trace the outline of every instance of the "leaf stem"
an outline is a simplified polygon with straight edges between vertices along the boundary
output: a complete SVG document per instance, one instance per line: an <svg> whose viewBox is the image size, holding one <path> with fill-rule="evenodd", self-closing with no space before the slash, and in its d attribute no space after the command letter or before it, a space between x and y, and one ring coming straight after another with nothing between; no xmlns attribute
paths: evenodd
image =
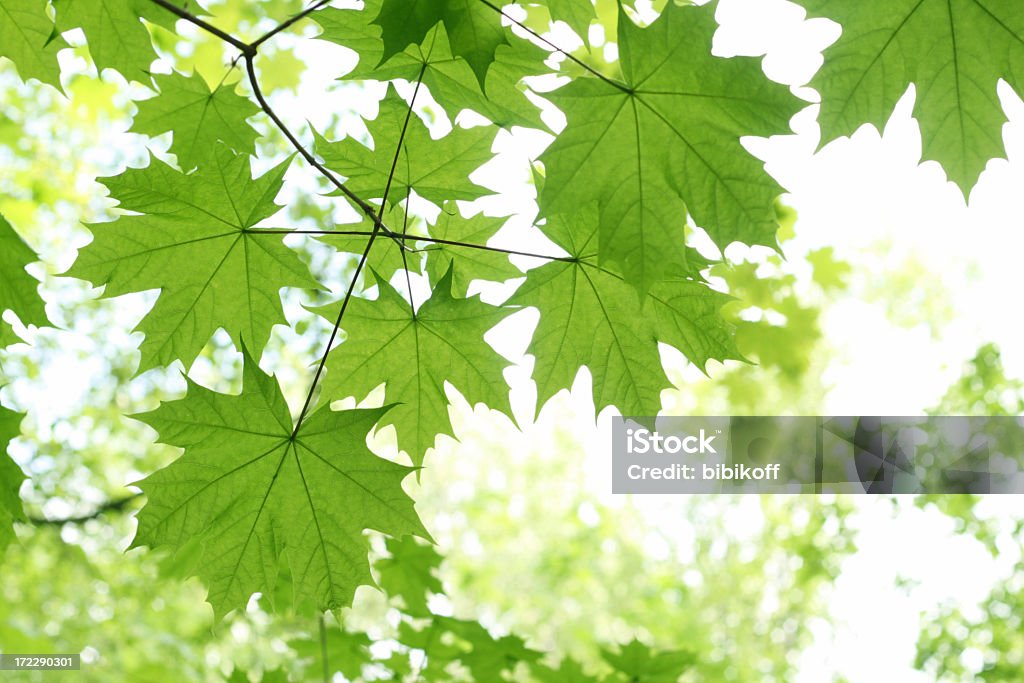
<svg viewBox="0 0 1024 683"><path fill-rule="evenodd" d="M180 18L185 20L239 49L244 55L248 56L255 55L256 51L256 47L245 42L212 25L182 8L177 6L168 0L151 0L151 1Z"/></svg>
<svg viewBox="0 0 1024 683"><path fill-rule="evenodd" d="M245 56L247 75L255 97L261 108L302 157L348 198L356 204L373 223L375 228L383 230L390 235L394 233L383 223L382 218L373 206L355 194L328 169L319 162L315 158L296 137L284 123L269 104L265 97L259 84L254 65L254 55Z"/></svg>
<svg viewBox="0 0 1024 683"><path fill-rule="evenodd" d="M301 11L261 36L252 42L250 45L255 51L259 46L279 33L289 28L296 23L329 3L332 0L320 0Z"/></svg>
<svg viewBox="0 0 1024 683"><path fill-rule="evenodd" d="M328 658L327 638L326 627L323 613L320 613L318 618L319 628L319 637L321 652L323 676L324 683L330 683L330 670Z"/></svg>
<svg viewBox="0 0 1024 683"><path fill-rule="evenodd" d="M403 232L392 234L396 238L403 241L410 240L508 254L553 261L572 262L579 262L580 258L568 256L557 256L526 251L496 247L459 241L412 234ZM301 234L327 236L333 235L350 236L370 236L373 231L357 230L326 230L304 229L253 229L245 232L256 235L260 234L275 235Z"/></svg>
<svg viewBox="0 0 1024 683"><path fill-rule="evenodd" d="M478 1L490 8L547 46L552 50L561 54L588 72L618 89L624 92L631 93L631 89L625 85L609 77L562 48L514 18L505 13L503 9L487 0Z"/></svg>
<svg viewBox="0 0 1024 683"><path fill-rule="evenodd" d="M318 366L290 439L295 439L310 408L315 391L322 376L329 354L338 335L343 318L353 295L355 287L364 268L375 240L383 227L379 214L375 213L377 220L354 272L327 344ZM420 73L399 139L386 186L382 197L380 214L385 206L409 124L413 105L425 68L425 64ZM251 59L247 58L247 67L251 79L256 82ZM260 94L259 99L265 102Z"/></svg>
<svg viewBox="0 0 1024 683"><path fill-rule="evenodd" d="M68 524L78 524L87 522L113 512L121 512L129 508L133 502L140 498L143 494L137 493L126 497L109 501L99 506L91 513L79 516L63 518L28 517L27 522L39 526L60 526Z"/></svg>

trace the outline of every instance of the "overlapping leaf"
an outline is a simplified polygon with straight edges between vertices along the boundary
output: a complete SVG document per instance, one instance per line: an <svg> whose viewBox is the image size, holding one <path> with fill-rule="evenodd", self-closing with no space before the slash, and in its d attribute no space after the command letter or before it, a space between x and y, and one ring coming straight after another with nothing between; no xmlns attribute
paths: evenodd
<svg viewBox="0 0 1024 683"><path fill-rule="evenodd" d="M23 79L35 78L44 83L60 87L60 70L56 54L68 44L56 32L54 24L46 13L47 3L43 0L0 0L0 57L6 57L12 61Z"/></svg>
<svg viewBox="0 0 1024 683"><path fill-rule="evenodd" d="M415 240L402 241L381 236L377 239L368 255L367 260L360 277L371 281L370 286L375 281L371 273L375 271L388 279L397 271L407 268L411 274L421 272L422 254L414 250ZM339 251L359 256L363 253L374 225L373 221L366 217L358 224L336 226L336 232L317 238ZM385 225L397 233L416 234L422 232L422 219L407 214L401 205L393 204L387 207L382 217Z"/></svg>
<svg viewBox="0 0 1024 683"><path fill-rule="evenodd" d="M318 286L298 256L281 242L281 236L262 234L252 226L279 211L274 199L280 189L287 162L253 180L248 156L236 155L221 144L209 163L190 174L182 174L154 157L147 168L129 169L117 177L101 179L125 210L138 212L110 223L91 225L95 240L82 251L68 274L105 286L106 297L160 288L160 299L137 328L147 336L142 345L141 371L180 359L188 368L217 329L223 328L237 341L243 340L256 351L261 351L273 325L285 322L278 291L284 287L314 288Z"/></svg>
<svg viewBox="0 0 1024 683"><path fill-rule="evenodd" d="M0 405L0 552L15 538L12 524L17 521L24 521L25 517L19 492L25 477L19 466L8 456L7 451L10 441L20 434L20 425L24 415L9 410Z"/></svg>
<svg viewBox="0 0 1024 683"><path fill-rule="evenodd" d="M394 204L405 199L410 190L439 205L449 199L472 200L488 194L486 190L469 182L468 176L493 156L489 150L495 134L494 126L456 127L447 135L437 140L432 139L427 128L416 114L412 114L405 126L409 105L390 88L387 95L381 102L378 116L367 124L373 139L373 150L352 138L331 143L320 135L316 135L316 150L330 169L346 177L348 188L365 198L382 198L390 180L389 203ZM394 153L401 146L392 178Z"/></svg>
<svg viewBox="0 0 1024 683"><path fill-rule="evenodd" d="M559 391L571 387L581 365L588 367L593 379L593 396L597 410L613 404L625 415L656 416L661 406L660 391L671 387L661 362L658 346L659 341L679 349L690 361L703 368L708 360L738 359L731 327L720 315L720 308L730 299L695 278L666 280L650 288L638 306L634 288L613 270L599 264L596 212L593 208L568 219L550 219L544 231L576 260L555 261L531 271L509 303L538 308L541 316L529 349L536 359L533 376L538 388L538 404L542 404Z"/></svg>
<svg viewBox="0 0 1024 683"><path fill-rule="evenodd" d="M1019 92L1024 92L1024 5L1013 0L796 0L812 14L830 18L842 24L842 34L836 44L825 51L825 64L811 83L823 96L819 118L823 143L854 132L862 123L870 123L881 129L911 82L916 86L915 114L921 126L923 158L941 162L951 180L967 194L990 159L1003 156L1002 125L1007 121L997 94L997 83L1002 77Z"/></svg>
<svg viewBox="0 0 1024 683"><path fill-rule="evenodd" d="M548 7L552 19L563 21L571 27L583 40L587 40L590 24L597 18L595 8L592 0L544 0Z"/></svg>
<svg viewBox="0 0 1024 683"><path fill-rule="evenodd" d="M346 333L345 341L332 351L328 359L324 392L332 401L354 395L360 400L382 383L386 383L386 400L396 404L382 419L380 426L395 425L399 446L419 465L438 434L452 434L444 383L449 382L471 405L481 403L510 415L509 392L501 371L508 363L484 341L483 336L508 313L503 309L483 303L476 297L460 299L452 296L453 273L449 270L414 314L409 303L387 282L378 276L379 297L375 300L355 299L350 302L342 326ZM316 310L331 322L337 318L338 304Z"/></svg>
<svg viewBox="0 0 1024 683"><path fill-rule="evenodd" d="M429 537L400 483L413 470L375 456L366 446L366 435L388 408L336 412L324 407L310 416L296 430L277 381L262 372L246 351L242 395L221 395L190 382L188 396L137 418L158 430L160 441L186 450L182 458L138 483L149 499L140 514L135 546L179 548L198 537L201 547L194 568L209 590L208 599L218 615L243 606L254 592L273 592L280 561L283 555L290 570L295 601L312 600L321 610L348 606L358 585L372 585L363 530L372 529L396 536L411 534Z"/></svg>
<svg viewBox="0 0 1024 683"><path fill-rule="evenodd" d="M597 78L579 78L550 96L567 116L568 125L542 157L548 176L539 200L543 215L574 212L580 205L596 202L599 210L601 264L617 264L626 280L641 292L686 267L680 261L686 210L722 249L736 240L751 245L775 245L776 219L772 202L782 190L740 143L741 136L786 133L788 121L801 105L784 86L767 81L756 60L747 58L722 59L711 55L711 39L716 27L711 7L680 7L671 2L650 27L641 30L623 13L619 19L619 48L625 81L621 84Z"/></svg>
<svg viewBox="0 0 1024 683"><path fill-rule="evenodd" d="M501 252L466 248L440 242L423 242L427 254L426 269L432 281L440 281L446 272L456 263L453 272L453 293L457 296L465 296L470 282L477 279L500 282L523 275L521 271L511 263L507 254ZM454 201L444 206L436 224L430 227L430 237L445 241L484 245L501 229L506 219L486 216L482 213L466 218L461 215Z"/></svg>
<svg viewBox="0 0 1024 683"><path fill-rule="evenodd" d="M631 683L675 683L696 660L693 653L681 650L657 652L638 640L634 640L628 644L619 648L617 652L603 651L603 658Z"/></svg>
<svg viewBox="0 0 1024 683"><path fill-rule="evenodd" d="M259 112L259 108L248 99L237 94L233 85L221 85L212 91L198 72L188 77L175 71L168 75L160 75L153 77L160 93L155 97L138 102L138 112L134 118L132 131L154 136L173 130L173 140L169 150L177 156L180 167L190 171L215 151L219 141L237 152L255 153L255 144L258 134L245 120Z"/></svg>
<svg viewBox="0 0 1024 683"><path fill-rule="evenodd" d="M15 231L2 215L0 217L0 315L6 310L12 310L23 324L40 326L49 324L45 311L43 302L38 293L39 282L25 271L27 265L38 260L37 256ZM19 340L6 322L0 320L0 349Z"/></svg>
<svg viewBox="0 0 1024 683"><path fill-rule="evenodd" d="M316 14L317 21L324 29L320 38L356 51L359 59L357 66L346 75L346 79L408 80L415 81L422 75L422 83L453 119L463 108L474 111L500 126L517 125L541 129L540 111L517 85L524 76L541 74L547 71L543 64L545 53L527 41L516 41L512 44L499 46L486 77L486 93L467 62L452 53L444 24L439 24L428 32L424 40L386 58L380 26L372 22L379 13L382 0L366 0L363 10L328 8Z"/></svg>
<svg viewBox="0 0 1024 683"><path fill-rule="evenodd" d="M349 681L356 681L361 674L363 667L372 661L370 648L372 641L366 634L348 631L340 628L329 628L324 631L323 637L294 639L288 642L299 658L312 661L309 670L318 672L326 670L332 673L339 672ZM323 660L325 650L328 655L326 664Z"/></svg>
<svg viewBox="0 0 1024 683"><path fill-rule="evenodd" d="M409 45L423 43L429 31L439 23L443 23L449 38L452 54L466 60L483 88L488 69L494 59L498 47L507 43L499 11L493 6L478 0L383 0L380 11L373 23L381 25L384 48L383 60L402 51Z"/></svg>
<svg viewBox="0 0 1024 683"><path fill-rule="evenodd" d="M390 557L378 561L375 565L380 575L379 583L389 596L400 597L404 604L404 613L416 617L427 617L431 614L428 608L428 597L432 594L441 594L443 590L441 583L434 573L440 565L442 558L432 546L421 544L411 537L399 539L388 539L387 546Z"/></svg>
<svg viewBox="0 0 1024 683"><path fill-rule="evenodd" d="M88 43L90 53L98 69L112 68L122 74L126 79L145 82L151 63L157 57L147 27L143 24L142 19L170 28L174 26L175 16L155 3L145 0L54 0L57 27L61 32L76 28L82 29Z"/></svg>

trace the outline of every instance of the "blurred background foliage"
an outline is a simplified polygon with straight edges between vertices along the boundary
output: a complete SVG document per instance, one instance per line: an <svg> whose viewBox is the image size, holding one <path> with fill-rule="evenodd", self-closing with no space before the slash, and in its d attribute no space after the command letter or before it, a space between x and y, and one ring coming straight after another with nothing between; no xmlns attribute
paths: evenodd
<svg viewBox="0 0 1024 683"><path fill-rule="evenodd" d="M5 551L0 586L0 648L7 652L83 652L83 669L73 680L106 682L308 680L322 678L321 631L335 680L677 680L650 671L685 671L682 681L720 683L792 680L801 651L814 641L815 625L827 620L830 590L858 543L848 521L861 509L886 502L816 497L691 498L656 502L609 496L584 372L571 395L563 392L548 404L535 422L519 425L459 403L453 411L459 441L443 438L413 495L438 542L436 550L373 540L376 572L385 592L361 588L354 607L316 622L266 595L216 625L200 584L182 578L187 559L142 549L128 551L138 502L128 484L177 457L174 449L153 445L151 430L126 417L181 394L184 384L177 369L151 371L133 380L140 338L130 332L153 299L145 295L103 301L83 282L59 278L88 236L81 224L110 218L109 202L93 179L145 161L148 148L163 154L168 140L127 134L134 100L146 92L109 71L98 78L81 41L69 36L74 50L64 54L64 94L35 82L24 83L0 60L0 210L39 254L46 268L36 265L54 329L19 329L28 342L0 351L0 397L5 406L29 413L10 453L31 478L20 493L34 522L17 526L18 541ZM664 393L665 411L683 414L818 414L829 389L825 372L834 352L821 332L821 313L842 297L888 302L890 316L908 325L923 320L942 333L941 281L910 259L873 274L853 267L829 247L808 253L803 267L774 254L751 252L712 266L708 276L737 299L728 308L741 351L754 364L710 368L710 380L670 355L665 361L677 390ZM923 616L917 665L940 681L1024 681L1024 574L1018 564L973 613L943 605ZM1002 370L998 348L984 345L933 411L939 414L1021 414L1024 385ZM163 61L182 71L196 70L211 84L238 78L221 43L187 27L178 35L149 26ZM291 327L277 329L264 361L287 386L300 387L323 327L293 314ZM979 517L975 497L918 498L917 505L949 519L996 554L1021 537L1020 529ZM303 7L299 0L207 2L220 27L243 36L257 35ZM260 56L260 72L269 96L288 100L305 68L296 36L284 34ZM615 2L599 0L597 22L576 54L604 72L615 73ZM238 390L240 358L221 335L205 351L192 376L219 391ZM286 211L294 225L322 222L332 209L322 198L298 192ZM340 284L349 265L312 241L297 243L317 273L335 269ZM267 162L290 153L284 141L264 127L259 157ZM800 230L795 212L780 204L782 246ZM530 27L548 29L547 9L535 5L526 14ZM45 674L25 674L18 680L51 680Z"/></svg>

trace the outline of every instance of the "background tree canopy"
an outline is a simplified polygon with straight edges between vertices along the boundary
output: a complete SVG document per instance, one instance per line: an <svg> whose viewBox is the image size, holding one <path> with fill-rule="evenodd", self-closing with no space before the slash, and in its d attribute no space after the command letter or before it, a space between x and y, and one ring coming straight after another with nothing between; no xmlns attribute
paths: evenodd
<svg viewBox="0 0 1024 683"><path fill-rule="evenodd" d="M771 2L760 7L776 21L834 31L818 71L802 80L768 77L773 50L737 39L726 57L720 39L743 0L706 4L556 0L495 5L485 0L292 1L0 0L0 445L0 550L3 554L0 648L4 653L82 652L82 680L708 682L796 680L830 625L830 601L880 521L905 515L991 556L998 569L970 612L954 601L932 603L916 642L919 674L941 680L1020 680L1020 525L986 501L968 497L857 501L824 497L631 499L607 496L600 425L608 414L820 414L827 410L841 353L830 333L830 312L864 301L895 326L940 338L958 314L950 283L911 255L896 263L900 234L853 255L830 243L808 248L768 146L803 144L802 126L818 126L811 149L893 119L912 88L923 161L939 162L961 203L1010 147L1000 134L1017 92L1024 10L1011 0ZM913 410L952 414L1020 414L1024 386L988 339L939 373L943 390Z"/></svg>

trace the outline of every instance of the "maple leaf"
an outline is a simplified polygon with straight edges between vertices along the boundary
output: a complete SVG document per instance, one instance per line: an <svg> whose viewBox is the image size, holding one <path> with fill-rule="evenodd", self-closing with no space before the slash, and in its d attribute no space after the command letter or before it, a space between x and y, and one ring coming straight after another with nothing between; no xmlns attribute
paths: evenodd
<svg viewBox="0 0 1024 683"><path fill-rule="evenodd" d="M534 664L530 670L541 683L597 683L598 679L585 673L581 666L576 661L569 659L563 659L557 670L544 665Z"/></svg>
<svg viewBox="0 0 1024 683"><path fill-rule="evenodd" d="M967 195L990 158L1003 157L1002 126L1007 120L997 93L997 83L1002 77L1020 94L1023 84L1020 67L1024 58L1024 8L1020 3L1001 0L864 0L851 2L816 0L796 0L812 14L831 18L843 26L839 40L825 51L825 63L810 84L823 96L818 120L822 133L822 144L855 131L864 122L881 129L911 82L917 87L914 113L920 124L923 158L940 161L952 181Z"/></svg>
<svg viewBox="0 0 1024 683"><path fill-rule="evenodd" d="M127 170L119 176L101 179L125 210L140 212L109 223L89 225L95 240L82 250L67 275L105 286L105 297L160 288L159 300L137 329L145 334L140 372L180 359L188 368L217 329L224 328L238 343L243 339L257 352L262 351L273 325L286 322L278 293L282 287L318 288L302 261L274 235L262 234L252 226L279 211L274 199L280 190L288 160L253 180L248 157L220 145L207 164L186 175L153 157L148 167Z"/></svg>
<svg viewBox="0 0 1024 683"><path fill-rule="evenodd" d="M146 81L151 63L157 56L152 44L148 29L142 22L144 18L159 25L172 28L175 19L173 14L146 0L54 0L57 28L61 32L76 28L82 29L89 46L89 51L99 71L109 67L122 74L127 80Z"/></svg>
<svg viewBox="0 0 1024 683"><path fill-rule="evenodd" d="M439 281L454 263L458 264L453 276L453 294L462 297L466 295L470 282L477 279L500 282L523 275L522 271L510 262L508 254L482 249L468 249L441 243L425 243L423 247L427 254L426 269L432 281ZM453 201L444 205L435 225L430 227L430 237L469 244L483 245L500 230L506 218L487 217L482 212L469 218L463 217Z"/></svg>
<svg viewBox="0 0 1024 683"><path fill-rule="evenodd" d="M41 326L50 324L45 312L44 304L38 293L39 282L25 271L25 266L38 260L37 256L15 231L6 219L0 214L0 315L5 310L12 310L19 318L23 324ZM4 322L0 320L0 348L19 340Z"/></svg>
<svg viewBox="0 0 1024 683"><path fill-rule="evenodd" d="M310 671L323 671L325 667L323 660L323 652L328 653L328 671L342 673L346 680L353 681L359 678L365 665L370 664L372 660L370 649L372 641L366 634L347 631L340 628L327 628L323 633L323 639L303 638L288 641L288 645L296 651L297 658L311 660Z"/></svg>
<svg viewBox="0 0 1024 683"><path fill-rule="evenodd" d="M10 441L20 435L20 424L25 415L8 410L0 405L0 552L16 538L12 526L14 522L26 521L19 493L20 487L25 478L21 468L6 454Z"/></svg>
<svg viewBox="0 0 1024 683"><path fill-rule="evenodd" d="M137 103L138 111L134 118L132 132L154 136L173 130L173 141L169 150L175 154L182 169L191 170L218 148L216 142L222 142L235 151L253 155L258 134L245 120L261 110L246 98L237 94L233 85L221 85L212 91L198 72L188 76L173 71L170 75L156 75L154 81L160 90L157 96Z"/></svg>
<svg viewBox="0 0 1024 683"><path fill-rule="evenodd" d="M524 76L548 73L543 63L547 54L527 41L519 41L498 47L486 78L486 92L467 62L453 55L444 25L439 24L429 31L421 44L410 45L403 50L386 58L380 27L371 20L379 14L382 0L366 0L363 10L328 8L316 14L316 19L325 31L318 38L355 50L359 60L355 68L345 75L345 79L409 80L415 81L422 76L422 83L453 120L462 109L473 110L501 127L516 125L537 128L546 128L540 119L540 111L517 85Z"/></svg>
<svg viewBox="0 0 1024 683"><path fill-rule="evenodd" d="M363 530L371 529L395 536L414 534L429 538L401 484L412 469L375 456L366 446L366 434L388 409L333 411L326 407L312 414L296 429L276 379L263 373L244 347L243 392L236 396L216 393L190 381L186 398L161 405L157 410L135 417L157 430L161 442L185 449L184 456L138 483L149 499L139 515L139 529L132 546L181 548L197 537L201 547L193 569L209 588L208 599L218 616L245 605L254 592L273 592L280 558L284 556L290 569L295 603L310 599L322 610L348 606L358 585L372 585Z"/></svg>
<svg viewBox="0 0 1024 683"><path fill-rule="evenodd" d="M549 10L552 20L564 21L581 38L586 41L588 37L590 25L597 17L594 5L592 0L543 0Z"/></svg>
<svg viewBox="0 0 1024 683"><path fill-rule="evenodd" d="M580 367L586 365L592 374L594 403L598 411L613 404L626 416L656 416L661 406L660 391L671 387L660 360L659 341L674 347L702 369L708 360L742 359L735 346L732 326L721 317L720 308L731 299L696 279L665 280L650 288L638 307L634 289L622 276L597 262L598 244L596 210L592 208L568 219L561 217L549 220L543 231L570 254L573 260L552 262L528 272L524 283L508 303L540 310L540 319L528 351L536 357L533 376L538 388L538 406L560 390L570 388Z"/></svg>
<svg viewBox="0 0 1024 683"><path fill-rule="evenodd" d="M434 573L441 564L442 558L432 546L421 544L411 537L399 539L387 539L387 546L390 557L378 561L375 566L380 575L379 584L389 596L401 597L404 603L404 613L416 617L427 617L431 615L427 600L429 594L441 594L443 590L442 584Z"/></svg>
<svg viewBox="0 0 1024 683"><path fill-rule="evenodd" d="M514 669L518 662L532 663L540 659L542 653L526 647L523 639L511 635L495 638L479 622L437 616L436 623L464 641L469 647L468 651L462 652L453 658L468 668L472 674L475 681L503 681L502 672Z"/></svg>
<svg viewBox="0 0 1024 683"><path fill-rule="evenodd" d="M499 11L480 0L383 0L380 11L373 21L381 27L384 46L382 61L404 50L408 45L423 43L430 29L442 22L447 32L453 55L467 60L483 89L488 69L499 46L507 43Z"/></svg>
<svg viewBox="0 0 1024 683"><path fill-rule="evenodd" d="M386 281L375 273L380 296L376 300L352 299L344 316L345 341L329 354L323 394L335 400L355 395L359 400L384 382L387 401L398 403L382 418L380 426L395 425L399 448L405 451L416 465L421 465L426 450L432 447L438 434L453 435L445 387L447 381L472 405L479 403L511 415L507 385L501 372L508 363L484 341L483 335L507 315L508 311L482 302L478 297L456 298L452 296L453 274L451 268L433 289L431 296L413 314L409 303ZM340 303L314 309L317 313L332 321L336 320Z"/></svg>
<svg viewBox="0 0 1024 683"><path fill-rule="evenodd" d="M493 126L479 126L472 128L455 127L449 134L438 140L432 139L427 128L416 114L411 114L407 129L405 123L409 106L390 86L387 95L381 102L378 116L367 124L375 146L371 149L352 138L331 142L316 133L316 150L328 168L346 177L349 189L364 197L381 198L390 182L388 201L393 205L405 199L410 190L438 205L449 199L472 200L488 194L486 190L467 182L468 176L493 156L489 151L496 132ZM399 160L393 169L393 159L400 143Z"/></svg>
<svg viewBox="0 0 1024 683"><path fill-rule="evenodd" d="M686 266L679 259L687 210L721 249L736 240L749 245L775 245L776 219L773 202L782 190L740 143L742 135L766 136L788 130L787 123L802 105L784 86L767 81L756 59L744 58L723 59L711 55L711 38L715 29L712 7L681 7L669 2L661 16L645 30L638 27L620 10L618 43L625 82L581 77L547 96L566 114L568 125L542 156L547 178L538 200L543 216L572 212L580 205L596 202L599 208L601 265L615 264L640 293Z"/></svg>
<svg viewBox="0 0 1024 683"><path fill-rule="evenodd" d="M45 0L3 0L0 4L0 35L3 39L0 43L0 57L6 57L12 61L23 79L35 78L60 89L60 69L56 54L68 44L56 33L54 22L47 16Z"/></svg>
<svg viewBox="0 0 1024 683"><path fill-rule="evenodd" d="M632 683L675 683L684 672L697 660L693 653L685 651L654 652L646 645L638 640L634 640L628 644L619 648L619 652L602 651L603 659L618 671L626 675Z"/></svg>

